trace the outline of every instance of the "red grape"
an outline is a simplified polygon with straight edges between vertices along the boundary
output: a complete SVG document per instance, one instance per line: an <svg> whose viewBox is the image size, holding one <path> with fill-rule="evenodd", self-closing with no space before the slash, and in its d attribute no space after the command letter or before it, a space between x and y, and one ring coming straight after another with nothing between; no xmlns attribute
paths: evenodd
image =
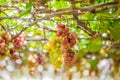
<svg viewBox="0 0 120 80"><path fill-rule="evenodd" d="M63 24L57 24L57 27L60 28L65 28L65 25Z"/></svg>
<svg viewBox="0 0 120 80"><path fill-rule="evenodd" d="M65 63L69 65L71 65L74 61L75 55L74 50L73 52L71 48L73 48L76 43L77 36L75 32L71 33L69 33L69 28L62 24L58 24L57 26L58 30L56 35L59 37L60 35L62 38L61 44L62 46L62 52L67 54L66 55L64 58Z"/></svg>

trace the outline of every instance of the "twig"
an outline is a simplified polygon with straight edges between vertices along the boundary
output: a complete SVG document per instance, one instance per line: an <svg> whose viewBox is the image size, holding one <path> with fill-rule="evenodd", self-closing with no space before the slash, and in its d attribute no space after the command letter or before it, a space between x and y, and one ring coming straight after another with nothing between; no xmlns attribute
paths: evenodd
<svg viewBox="0 0 120 80"><path fill-rule="evenodd" d="M9 16L5 17L0 17L0 20L5 19L14 19L27 20L31 20L33 18L20 18L16 16Z"/></svg>
<svg viewBox="0 0 120 80"><path fill-rule="evenodd" d="M0 24L3 29L3 30L7 31L7 29L1 24Z"/></svg>
<svg viewBox="0 0 120 80"><path fill-rule="evenodd" d="M83 11L89 11L93 10L97 8L104 8L105 7L109 8L113 7L111 8L115 7L120 6L118 3L119 2L114 1L114 2L105 3L97 5L89 6L87 6L79 8L75 8L74 11L76 12L77 11L78 13L78 10ZM53 13L57 12L61 12L68 11L70 12L74 9L70 8L63 8L65 9L52 10L48 10L50 9L46 10L46 8L43 12L43 10L41 11L38 9L36 10L41 12L39 13L44 13L42 12L46 13L53 12Z"/></svg>
<svg viewBox="0 0 120 80"><path fill-rule="evenodd" d="M27 41L47 41L49 39L45 38L47 39L43 38L26 38Z"/></svg>
<svg viewBox="0 0 120 80"><path fill-rule="evenodd" d="M47 27L39 23L37 23L38 27L49 31L52 32L57 32L57 31L52 29L49 27Z"/></svg>
<svg viewBox="0 0 120 80"><path fill-rule="evenodd" d="M46 38L46 33L44 27L43 29L43 34L45 40Z"/></svg>
<svg viewBox="0 0 120 80"><path fill-rule="evenodd" d="M34 20L34 18L22 18L16 17L9 16L5 17L0 17L0 20L7 19L15 19L24 20L31 21L29 20ZM112 17L110 18L99 19L91 20L80 19L78 20L86 22L95 21L108 20L120 20L119 18L114 18ZM46 19L42 18L38 18L35 20L40 20L38 21L43 20L49 20L54 21L52 19L48 19L44 18ZM69 18L66 20L72 19L76 19L74 18Z"/></svg>
<svg viewBox="0 0 120 80"><path fill-rule="evenodd" d="M11 29L16 29L20 24L21 26L21 23L25 22L23 21L22 21L19 23L15 26L13 26L15 27Z"/></svg>
<svg viewBox="0 0 120 80"><path fill-rule="evenodd" d="M7 23L5 27L4 26L4 25L0 23L0 24L5 31L8 32L10 31Z"/></svg>
<svg viewBox="0 0 120 80"><path fill-rule="evenodd" d="M95 13L108 9L112 7L113 9L113 7L117 7L120 6L117 2L109 2L111 3L106 3L98 5L85 7L79 8L75 8L74 10L71 8L66 9L66 8L61 10L55 11L53 11L53 13L48 15L49 16L46 16L42 18L41 19L41 20L50 18L55 16L59 16L64 14L65 16L65 14L69 15L78 14L84 14L84 13L89 11L92 12L90 11L95 10L94 13ZM0 19L19 19L19 17L0 17ZM99 11L94 9L98 9L96 8L101 8ZM20 18L23 20L27 19L27 18ZM28 20L30 20L30 18L28 18ZM51 11L49 12L51 13ZM42 12L43 12L43 11L42 10ZM45 12L44 11L44 13L45 13Z"/></svg>
<svg viewBox="0 0 120 80"><path fill-rule="evenodd" d="M28 28L27 26L31 26L35 24L36 23L38 22L36 21L35 21L32 23L27 25L16 35L13 39L17 38L20 34Z"/></svg>
<svg viewBox="0 0 120 80"><path fill-rule="evenodd" d="M94 36L92 35L96 33L94 32L89 28L88 29L87 25L79 20L78 21L78 17L75 15L73 15L77 22L78 23L78 27L91 36Z"/></svg>
<svg viewBox="0 0 120 80"><path fill-rule="evenodd" d="M8 7L15 8L19 10L20 10L20 8L16 6L12 5L10 5L0 4L0 7Z"/></svg>
<svg viewBox="0 0 120 80"><path fill-rule="evenodd" d="M17 38L20 34L28 28L29 27L26 27L22 29L13 39Z"/></svg>

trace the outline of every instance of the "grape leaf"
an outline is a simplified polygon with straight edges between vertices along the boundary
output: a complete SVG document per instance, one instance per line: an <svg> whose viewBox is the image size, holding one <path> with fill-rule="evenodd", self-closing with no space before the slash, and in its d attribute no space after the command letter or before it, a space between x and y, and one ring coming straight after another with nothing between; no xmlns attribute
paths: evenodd
<svg viewBox="0 0 120 80"><path fill-rule="evenodd" d="M90 40L89 44L88 44L86 49L91 52L94 52L100 49L101 45L102 42L100 37L96 38L92 38L94 39Z"/></svg>
<svg viewBox="0 0 120 80"><path fill-rule="evenodd" d="M26 10L24 10L24 11L20 13L19 17L21 17L28 14L29 12L30 14L33 4L34 3L30 2L26 4Z"/></svg>

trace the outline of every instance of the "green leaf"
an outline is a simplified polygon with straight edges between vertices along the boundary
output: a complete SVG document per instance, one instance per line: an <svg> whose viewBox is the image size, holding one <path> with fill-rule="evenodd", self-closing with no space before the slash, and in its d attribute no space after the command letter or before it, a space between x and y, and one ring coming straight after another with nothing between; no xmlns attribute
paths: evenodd
<svg viewBox="0 0 120 80"><path fill-rule="evenodd" d="M29 42L27 45L27 47L36 48L38 47L37 43L35 42Z"/></svg>
<svg viewBox="0 0 120 80"><path fill-rule="evenodd" d="M117 25L113 27L110 27L110 35L111 39L114 39L116 41L120 41L120 37L118 36L120 33L120 26Z"/></svg>
<svg viewBox="0 0 120 80"><path fill-rule="evenodd" d="M25 10L21 13L20 13L19 17L26 15L31 12L31 11L33 4L34 3L30 2L26 4L26 10Z"/></svg>
<svg viewBox="0 0 120 80"><path fill-rule="evenodd" d="M78 58L82 58L84 56L82 52L80 52L76 54Z"/></svg>
<svg viewBox="0 0 120 80"><path fill-rule="evenodd" d="M71 5L70 2L62 0L56 1L58 0L53 0L55 1L50 2L49 1L46 5L51 8L56 9L68 8L72 6Z"/></svg>
<svg viewBox="0 0 120 80"><path fill-rule="evenodd" d="M26 15L29 13L30 13L31 9L32 8L27 8L24 12L20 13L19 17Z"/></svg>
<svg viewBox="0 0 120 80"><path fill-rule="evenodd" d="M94 20L94 14L87 12L81 16L80 19L87 20Z"/></svg>
<svg viewBox="0 0 120 80"><path fill-rule="evenodd" d="M99 31L100 26L100 22L98 21L94 21L90 22L90 28L94 31Z"/></svg>
<svg viewBox="0 0 120 80"><path fill-rule="evenodd" d="M76 8L80 8L81 7L81 3L77 3L75 4Z"/></svg>
<svg viewBox="0 0 120 80"><path fill-rule="evenodd" d="M32 7L33 3L34 2L30 2L26 4L26 8L28 8Z"/></svg>
<svg viewBox="0 0 120 80"><path fill-rule="evenodd" d="M90 41L86 39L81 39L80 43L80 47L79 45L80 49L85 49L87 47L87 43L88 45Z"/></svg>
<svg viewBox="0 0 120 80"><path fill-rule="evenodd" d="M90 63L92 68L96 70L97 68L98 60L97 59L95 60L91 60Z"/></svg>
<svg viewBox="0 0 120 80"><path fill-rule="evenodd" d="M96 38L92 38L94 39L90 40L89 44L88 44L86 49L91 52L94 52L99 50L101 46L102 42L100 37Z"/></svg>
<svg viewBox="0 0 120 80"><path fill-rule="evenodd" d="M9 0L0 0L0 4L7 4ZM12 0L10 0L10 1L11 1Z"/></svg>

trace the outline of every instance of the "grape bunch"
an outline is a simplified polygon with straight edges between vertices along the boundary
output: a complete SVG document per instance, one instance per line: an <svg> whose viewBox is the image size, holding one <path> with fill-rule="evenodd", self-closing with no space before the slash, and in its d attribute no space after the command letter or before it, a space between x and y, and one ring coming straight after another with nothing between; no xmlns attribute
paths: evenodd
<svg viewBox="0 0 120 80"><path fill-rule="evenodd" d="M62 24L58 24L57 27L58 28L57 35L58 37L62 37L61 46L62 44L62 52L66 54L66 56L64 58L65 63L68 64L68 65L73 63L74 61L75 55L74 50L73 52L71 48L73 48L76 43L77 36L75 32L69 33L69 28Z"/></svg>
<svg viewBox="0 0 120 80"><path fill-rule="evenodd" d="M36 54L32 54L28 56L28 60L27 61L28 65L26 66L28 66L29 74L34 76L37 72L37 68L39 64L38 57Z"/></svg>
<svg viewBox="0 0 120 80"><path fill-rule="evenodd" d="M16 35L12 35L7 32L0 32L0 59L4 59L7 55L9 56L8 54L10 54L10 57L12 60L16 60L19 59L19 56L15 54L17 50L21 49L23 45L24 37L21 35L14 39L13 37ZM11 45L12 45L12 46L11 47Z"/></svg>
<svg viewBox="0 0 120 80"><path fill-rule="evenodd" d="M44 47L49 54L49 57L51 62L54 66L56 68L60 68L62 63L62 56L61 43L62 38L61 37L57 37L55 36L47 42Z"/></svg>

